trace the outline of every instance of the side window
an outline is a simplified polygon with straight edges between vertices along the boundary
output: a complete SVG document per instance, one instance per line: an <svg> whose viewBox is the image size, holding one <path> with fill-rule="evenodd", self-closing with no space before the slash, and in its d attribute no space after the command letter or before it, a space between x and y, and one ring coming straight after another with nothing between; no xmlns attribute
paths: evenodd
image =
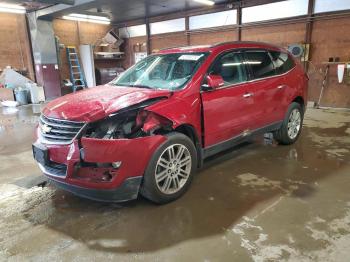
<svg viewBox="0 0 350 262"><path fill-rule="evenodd" d="M276 73L278 74L282 74L287 72L292 69L295 65L295 64L293 60L287 53L274 51L270 51L271 56L276 69Z"/></svg>
<svg viewBox="0 0 350 262"><path fill-rule="evenodd" d="M247 78L245 67L242 56L240 53L235 52L231 52L221 56L218 60L216 60L213 66L212 66L210 74L221 75L223 79L225 83L224 87L225 86L227 86L239 83L244 82L248 79Z"/></svg>
<svg viewBox="0 0 350 262"><path fill-rule="evenodd" d="M252 71L254 78L262 78L271 76L275 75L275 69L271 59L269 53L265 51L247 51L245 52L246 56L246 64L249 65L252 70Z"/></svg>

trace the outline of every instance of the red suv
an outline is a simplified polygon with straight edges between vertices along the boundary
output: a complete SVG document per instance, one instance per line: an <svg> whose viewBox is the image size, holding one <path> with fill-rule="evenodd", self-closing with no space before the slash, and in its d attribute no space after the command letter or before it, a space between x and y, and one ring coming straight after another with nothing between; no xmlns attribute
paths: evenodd
<svg viewBox="0 0 350 262"><path fill-rule="evenodd" d="M44 108L36 134L37 138L33 146L34 157L51 182L61 188L83 197L103 201L124 201L137 198L139 192L145 197L157 203L166 203L179 197L188 189L196 169L201 166L204 159L241 142L254 134L273 132L275 139L282 144L290 144L296 141L301 131L307 93L307 78L300 64L285 50L268 44L248 42L233 42L208 46L186 47L163 50L142 60L109 84L81 91L61 97L51 102Z"/></svg>

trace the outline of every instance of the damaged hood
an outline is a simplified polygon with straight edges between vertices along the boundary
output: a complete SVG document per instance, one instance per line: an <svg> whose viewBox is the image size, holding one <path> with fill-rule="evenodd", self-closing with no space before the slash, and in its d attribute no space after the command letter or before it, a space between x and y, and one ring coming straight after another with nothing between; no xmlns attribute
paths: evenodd
<svg viewBox="0 0 350 262"><path fill-rule="evenodd" d="M145 101L151 99L162 97L169 97L171 91L163 90L142 89L138 88L105 85L87 89L58 98L47 104L43 111L43 114L48 117L68 120L89 122L98 120L122 109Z"/></svg>

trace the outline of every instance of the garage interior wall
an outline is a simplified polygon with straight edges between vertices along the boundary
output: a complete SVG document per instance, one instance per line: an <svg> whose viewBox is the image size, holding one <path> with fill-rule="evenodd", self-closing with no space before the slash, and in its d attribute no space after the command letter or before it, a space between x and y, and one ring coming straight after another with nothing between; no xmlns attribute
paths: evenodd
<svg viewBox="0 0 350 262"><path fill-rule="evenodd" d="M24 14L14 14L0 13L0 25L1 23L0 32L1 37L0 46L0 68L2 69L8 66L21 70L27 70L28 74L27 77L34 80L34 76L33 63L31 53L31 48L28 39L28 34L26 22L26 18Z"/></svg>
<svg viewBox="0 0 350 262"><path fill-rule="evenodd" d="M146 36L137 36L139 37L135 37L124 39L124 46L125 58L123 62L122 66L126 69L133 65L134 63L134 56L135 52L146 52L146 44L147 40Z"/></svg>
<svg viewBox="0 0 350 262"><path fill-rule="evenodd" d="M343 11L344 15L325 19L317 19L313 22L310 53L311 61L308 66L309 82L309 100L317 102L320 92L326 66L322 63L328 61L329 57L339 57L339 61L350 61L350 35L348 31L350 24L350 17L347 12ZM3 39L0 43L0 69L10 65L19 69L26 69L30 78L34 80L33 66L25 16L21 14L14 14L0 13L1 33ZM208 28L200 30L186 31L153 35L149 38L150 48L152 52L165 48L177 46L212 44L221 42L238 40L237 27L233 26L225 26L227 27ZM241 40L270 42L287 48L289 44L305 42L306 26L305 20L291 23L285 22L275 22L271 24L243 26L241 30ZM62 44L67 45L94 44L107 33L112 26L58 19L54 19L53 23L54 31ZM331 65L321 105L327 107L350 108L350 85L337 83L337 65ZM122 62L126 69L134 63L134 52L146 52L147 36L139 36L126 39L124 46L125 58ZM69 68L65 50L61 50L60 54L61 62L60 75L62 80L69 78ZM152 18L157 21L184 16L180 13L169 18L165 16Z"/></svg>
<svg viewBox="0 0 350 262"><path fill-rule="evenodd" d="M79 45L84 44L89 44L94 45L99 40L105 36L107 32L111 29L110 25L96 24L95 23L81 22L59 19L53 19L53 27L55 35L59 38L59 42L67 46L74 46L79 50ZM69 79L69 66L67 58L65 49L60 49L60 58L61 62L60 73L61 79Z"/></svg>
<svg viewBox="0 0 350 262"><path fill-rule="evenodd" d="M308 67L308 74L310 78L309 85L309 101L317 101L320 93L326 66L321 62L327 62L329 57L339 57L341 61L350 61L350 34L348 34L348 29L350 25L350 16L345 18L335 18L324 20L314 20L311 41L311 49L310 53L311 61ZM234 41L238 40L237 28L233 27L223 27L200 30L156 35L150 37L151 52L155 52L160 49L178 46L212 44L229 41ZM291 44L305 42L306 26L306 22L280 23L277 22L273 24L242 27L241 33L241 41L260 41L275 44L286 48ZM331 65L321 105L327 107L350 108L350 86L344 83L339 84L337 78L337 65ZM129 50L133 50L132 46L136 43L146 43L147 37L132 37L127 40L129 46ZM128 67L134 63L134 52L126 52L126 58L127 62L123 64Z"/></svg>
<svg viewBox="0 0 350 262"><path fill-rule="evenodd" d="M327 61L329 57L339 57L339 61L350 61L350 36L349 32L350 24L350 17L346 18L341 18L329 20L315 21L313 26L311 55L312 59L312 64L309 69L310 82L309 97L312 98L318 97L321 89L323 78L323 74L320 73L320 69L325 70L325 66L321 63ZM325 89L322 101L322 105L331 107L350 108L350 86L344 83L340 84L338 83L337 72L337 65L331 65L327 82L327 88Z"/></svg>

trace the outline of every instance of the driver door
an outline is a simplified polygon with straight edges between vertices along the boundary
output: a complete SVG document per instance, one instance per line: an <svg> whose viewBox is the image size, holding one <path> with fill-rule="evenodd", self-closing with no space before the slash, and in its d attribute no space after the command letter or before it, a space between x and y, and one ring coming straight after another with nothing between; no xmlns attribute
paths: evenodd
<svg viewBox="0 0 350 262"><path fill-rule="evenodd" d="M204 143L206 148L227 141L233 140L249 133L251 126L252 117L254 113L254 102L250 85L247 82L247 74L242 53L236 51L232 51L218 56L210 68L208 74L215 75L220 75L224 81L224 85L216 89L202 90L201 95L203 108L204 130Z"/></svg>

